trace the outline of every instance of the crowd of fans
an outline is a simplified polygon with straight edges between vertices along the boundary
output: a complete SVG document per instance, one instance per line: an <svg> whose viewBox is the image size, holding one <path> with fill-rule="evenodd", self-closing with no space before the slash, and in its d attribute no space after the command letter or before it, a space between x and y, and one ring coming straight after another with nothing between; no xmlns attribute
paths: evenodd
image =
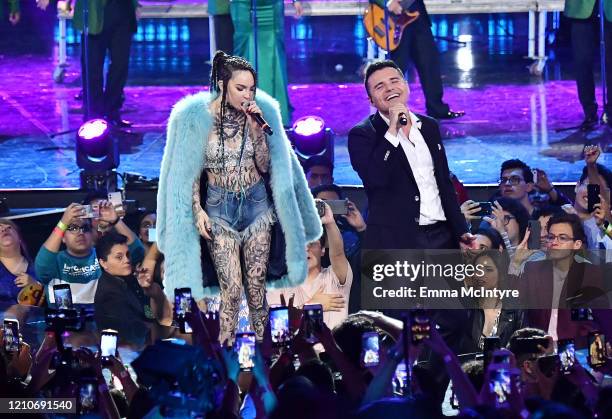
<svg viewBox="0 0 612 419"><path fill-rule="evenodd" d="M599 252L595 261L582 251L612 248L610 197L611 171L596 162L601 151L598 147L585 147L585 169L576 184L574 202L554 187L544 171L512 159L501 164L499 190L486 204L470 200L460 182L455 182L462 212L476 239L470 248L462 249L466 258L487 268L482 278L466 278L464 287L498 288L506 281L519 280L529 296L541 297L543 279L578 278L604 294L591 296L592 309L576 310L567 302L570 290L566 283L549 287L554 307L529 309L508 306L499 298L480 298L467 313L466 331L460 342L448 341L433 312L385 313L361 310L361 242L367 227L367 207L360 211L333 182L333 164L324 157L313 157L303 165L313 196L320 200L324 237L305 248L309 276L296 288L267 291L272 317L263 341L257 343L245 325L234 342L219 342L219 318L212 300L194 301L163 289L164 260L155 243L155 212L144 213L132 228L124 220L124 209L113 205L104 194L91 194L81 203L71 203L33 259L16 223L0 218L0 302L4 308L0 362L0 397L76 398L76 411L92 417L321 418L440 417L451 414L465 417L612 418L612 387L606 387L606 375L612 371L612 349L604 337L612 335L612 316L609 312L610 252ZM28 333L33 315L46 308L44 334ZM588 185L599 185L599 204L591 204ZM139 356L125 364L119 353Z"/></svg>

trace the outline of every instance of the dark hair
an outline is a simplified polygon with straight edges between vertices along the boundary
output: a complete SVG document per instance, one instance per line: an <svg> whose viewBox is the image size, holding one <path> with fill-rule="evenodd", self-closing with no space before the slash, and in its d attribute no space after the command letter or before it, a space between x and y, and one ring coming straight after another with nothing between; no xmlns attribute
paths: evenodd
<svg viewBox="0 0 612 419"><path fill-rule="evenodd" d="M362 335L367 332L372 332L376 330L371 321L357 315L349 315L344 321L334 328L333 332L333 336L336 342L348 360L357 368L361 370Z"/></svg>
<svg viewBox="0 0 612 419"><path fill-rule="evenodd" d="M125 235L120 234L114 230L110 230L109 232L104 235L97 241L96 248L96 255L98 259L106 261L111 251L112 247L116 245L127 244L128 239Z"/></svg>
<svg viewBox="0 0 612 419"><path fill-rule="evenodd" d="M316 155L309 158L302 163L302 166L305 174L307 174L313 166L323 166L328 168L333 175L333 169L334 169L332 161L326 156L322 155Z"/></svg>
<svg viewBox="0 0 612 419"><path fill-rule="evenodd" d="M210 79L210 91L216 93L217 95L221 94L221 102L219 118L220 122L219 131L220 142L222 151L222 156L224 160L224 131L223 126L225 113L227 92L227 88L229 81L232 77L233 73L237 71L247 71L251 73L253 77L255 85L257 85L257 75L254 68L248 61L241 57L226 54L222 51L217 51L212 61ZM223 88L222 93L219 87L219 81L223 81ZM246 118L245 120L245 128L246 126Z"/></svg>
<svg viewBox="0 0 612 419"><path fill-rule="evenodd" d="M478 393L480 391L484 382L484 360L471 360L462 364L461 368L472 384Z"/></svg>
<svg viewBox="0 0 612 419"><path fill-rule="evenodd" d="M507 170L512 169L521 169L525 182L529 183L533 183L534 179L533 178L533 174L529 166L524 162L519 159L511 159L503 162L501 166L500 174L500 178L502 177L502 173Z"/></svg>
<svg viewBox="0 0 612 419"><path fill-rule="evenodd" d="M542 337L546 336L546 332L542 330L537 328L526 327L521 329L516 330L511 336L507 345L507 349L511 351L515 355L517 362L522 357L526 355L531 355L530 353L522 352L517 340L520 339L525 338Z"/></svg>
<svg viewBox="0 0 612 419"><path fill-rule="evenodd" d="M319 185L311 189L312 196L316 198L317 195L323 192L333 192L337 194L338 195L338 199L343 199L343 195L342 190L338 185L332 184L322 184L324 185Z"/></svg>
<svg viewBox="0 0 612 419"><path fill-rule="evenodd" d="M16 232L19 240L20 246L20 251L22 256L30 263L33 262L28 251L27 246L20 229L16 223L11 220L3 218L0 218L0 225L8 225L12 227Z"/></svg>
<svg viewBox="0 0 612 419"><path fill-rule="evenodd" d="M305 377L311 381L318 389L326 393L333 394L335 391L334 381L331 369L323 362L317 359L313 359L308 361L300 366L296 372L296 375L300 375Z"/></svg>
<svg viewBox="0 0 612 419"><path fill-rule="evenodd" d="M385 68L393 68L397 70L403 79L404 75L403 72L399 66L395 62L391 60L383 60L381 61L376 61L368 65L365 70L364 85L368 96L370 96L369 88L368 83L370 76L375 72L381 70Z"/></svg>
<svg viewBox="0 0 612 419"><path fill-rule="evenodd" d="M507 197L502 197L497 199L497 201L505 211L509 212L513 216L515 217L517 222L519 226L519 241L520 243L523 239L528 226L529 218L529 214L524 206L516 199L511 198Z"/></svg>
<svg viewBox="0 0 612 419"><path fill-rule="evenodd" d="M557 216L566 214L564 210L558 206L554 205L546 205L535 209L531 216L531 220L536 220L541 217L550 216Z"/></svg>
<svg viewBox="0 0 612 419"><path fill-rule="evenodd" d="M496 284L496 288L506 289L507 273L509 268L510 262L507 252L501 252L496 249L493 250L485 251L477 254L474 258L474 265L480 258L488 257L492 260L496 267L498 271L498 283Z"/></svg>
<svg viewBox="0 0 612 419"><path fill-rule="evenodd" d="M587 240L583 225L578 215L574 214L561 214L563 215L553 216L548 222L547 227L547 231L549 231L551 227L556 224L569 224L572 229L572 234L575 240L582 240L583 246L587 247Z"/></svg>
<svg viewBox="0 0 612 419"><path fill-rule="evenodd" d="M606 167L600 164L596 164L597 172L599 173L606 183L608 188L610 188L612 184L612 171L611 171ZM588 177L588 169L586 165L583 169L580 179L580 183L583 183Z"/></svg>
<svg viewBox="0 0 612 419"><path fill-rule="evenodd" d="M475 234L482 235L486 237L490 240L492 244L491 248L495 250L499 249L499 247L505 248L504 242L502 237L498 231L489 227L484 228L479 228Z"/></svg>
<svg viewBox="0 0 612 419"><path fill-rule="evenodd" d="M107 200L108 198L108 191L104 189L100 189L100 190L89 191L82 201L82 205L87 205L91 204L92 201L97 200Z"/></svg>

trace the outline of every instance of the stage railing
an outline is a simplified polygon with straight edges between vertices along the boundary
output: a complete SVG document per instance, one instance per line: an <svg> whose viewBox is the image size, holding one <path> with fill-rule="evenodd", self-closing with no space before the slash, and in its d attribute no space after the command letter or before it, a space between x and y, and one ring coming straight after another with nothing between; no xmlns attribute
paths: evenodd
<svg viewBox="0 0 612 419"><path fill-rule="evenodd" d="M464 14L497 13L529 13L528 54L527 58L535 60L530 69L531 74L540 75L545 64L546 56L545 50L546 44L545 40L547 21L547 12L562 12L565 0L424 0L429 14ZM141 0L141 18L208 18L207 2L194 0L156 1ZM341 16L362 15L369 4L367 0L361 1L335 1L307 0L303 2L304 16ZM67 61L66 46L66 20L71 19L70 14L58 8L59 28L59 35L58 62L54 76L55 81L59 82L63 81ZM286 1L285 14L292 17L294 10L290 1ZM213 24L209 25L211 36L211 57L215 47ZM536 46L539 51L536 56Z"/></svg>

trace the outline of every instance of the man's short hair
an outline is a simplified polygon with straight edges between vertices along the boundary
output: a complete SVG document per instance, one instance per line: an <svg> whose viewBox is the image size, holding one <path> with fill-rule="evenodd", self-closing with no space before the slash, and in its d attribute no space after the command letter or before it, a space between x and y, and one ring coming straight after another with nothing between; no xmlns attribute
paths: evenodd
<svg viewBox="0 0 612 419"><path fill-rule="evenodd" d="M536 328L526 327L515 331L511 336L507 345L507 349L511 351L515 356L516 360L520 363L526 355L533 355L522 351L522 346L518 344L518 339L527 338L542 337L546 337L546 331Z"/></svg>
<svg viewBox="0 0 612 419"><path fill-rule="evenodd" d="M83 205L90 205L92 201L97 200L107 200L108 198L108 192L105 190L96 190L88 193L85 197L82 202Z"/></svg>
<svg viewBox="0 0 612 419"><path fill-rule="evenodd" d="M346 357L348 361L352 363L355 367L361 370L362 337L364 333L377 331L372 321L357 315L349 315L345 320L333 329L333 336L336 342Z"/></svg>
<svg viewBox="0 0 612 419"><path fill-rule="evenodd" d="M114 230L112 230L97 240L96 249L96 256L100 259L106 261L111 251L112 247L116 245L127 244L128 238Z"/></svg>
<svg viewBox="0 0 612 419"><path fill-rule="evenodd" d="M612 184L612 171L611 171L606 167L600 164L596 164L597 170L606 183L607 189L608 187L609 189ZM580 183L584 183L584 182L588 177L588 170L586 166L583 169L580 179Z"/></svg>
<svg viewBox="0 0 612 419"><path fill-rule="evenodd" d="M557 216L566 214L561 207L554 205L546 205L538 208L535 208L532 214L531 219L536 220L541 217L552 216Z"/></svg>
<svg viewBox="0 0 612 419"><path fill-rule="evenodd" d="M386 68L393 68L397 70L403 79L404 75L401 69L394 61L390 60L382 60L373 62L366 67L364 81L366 91L370 97L370 94L368 84L369 79L372 74L377 71Z"/></svg>
<svg viewBox="0 0 612 419"><path fill-rule="evenodd" d="M569 214L565 213L565 214L554 216L548 221L547 227L547 231L549 231L551 227L556 224L569 224L572 229L572 234L575 240L581 240L584 246L587 246L587 240L582 221L580 219L578 215L574 214Z"/></svg>
<svg viewBox="0 0 612 419"><path fill-rule="evenodd" d="M329 169L331 174L333 174L333 169L334 169L332 161L327 157L323 155L317 155L309 158L303 162L302 166L305 174L309 172L312 167L317 166L323 166Z"/></svg>
<svg viewBox="0 0 612 419"><path fill-rule="evenodd" d="M509 212L513 216L515 217L517 222L519 226L519 241L522 241L525 235L528 226L529 218L529 214L526 209L521 202L516 199L511 198L507 197L502 197L497 199L497 201L505 211Z"/></svg>
<svg viewBox="0 0 612 419"><path fill-rule="evenodd" d="M524 180L528 183L534 183L533 174L529 166L524 162L519 159L511 159L503 162L501 166L500 175L500 180L503 172L507 170L514 169L521 169Z"/></svg>
<svg viewBox="0 0 612 419"><path fill-rule="evenodd" d="M333 192L337 194L339 198L339 199L343 199L343 195L342 190L338 185L332 184L322 184L324 185L319 185L311 189L312 196L316 198L317 195L323 192Z"/></svg>

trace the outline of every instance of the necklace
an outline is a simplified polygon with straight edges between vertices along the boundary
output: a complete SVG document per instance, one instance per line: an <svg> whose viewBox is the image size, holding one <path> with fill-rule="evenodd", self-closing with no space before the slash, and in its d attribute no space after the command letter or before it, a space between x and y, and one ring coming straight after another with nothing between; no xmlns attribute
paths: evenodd
<svg viewBox="0 0 612 419"><path fill-rule="evenodd" d="M9 259L5 259L2 263L11 274L16 275L16 276L26 272L27 271L28 263L26 259L22 256L19 262L19 263L10 269L7 264L6 261Z"/></svg>

